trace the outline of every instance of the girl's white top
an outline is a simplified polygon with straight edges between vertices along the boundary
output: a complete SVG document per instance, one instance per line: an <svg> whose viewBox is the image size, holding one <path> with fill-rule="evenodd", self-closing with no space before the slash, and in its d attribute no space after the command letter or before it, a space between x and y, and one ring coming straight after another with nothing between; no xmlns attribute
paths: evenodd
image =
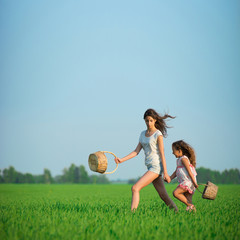
<svg viewBox="0 0 240 240"><path fill-rule="evenodd" d="M159 136L162 136L162 133L158 130L149 137L147 137L145 136L146 132L146 130L142 132L141 132L139 140L143 148L145 155L145 165L149 165L150 164L155 165L159 165L161 161L161 160L158 147L157 140Z"/></svg>

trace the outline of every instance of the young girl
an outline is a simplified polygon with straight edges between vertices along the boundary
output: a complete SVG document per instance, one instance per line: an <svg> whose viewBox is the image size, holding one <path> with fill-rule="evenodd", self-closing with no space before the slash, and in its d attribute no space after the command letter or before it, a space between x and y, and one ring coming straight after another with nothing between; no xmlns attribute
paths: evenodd
<svg viewBox="0 0 240 240"><path fill-rule="evenodd" d="M135 150L126 156L122 158L115 158L115 163L121 163L134 157L138 155L142 148L144 149L145 157L145 164L148 170L137 182L132 188L132 197L131 210L133 211L137 208L139 203L140 197L139 193L142 188L152 183L153 184L161 199L171 208L174 208L177 212L177 207L170 198L167 193L163 182L162 173L165 181L170 182L170 178L167 172L166 162L164 153L163 136L166 136L167 132L166 128L168 127L165 122L165 119L174 117L168 115L160 116L156 111L152 109L148 109L144 115L144 119L148 130L143 131L140 136L138 145Z"/></svg>
<svg viewBox="0 0 240 240"><path fill-rule="evenodd" d="M172 144L172 149L173 153L177 159L177 167L175 171L171 176L171 180L177 177L179 184L173 193L174 197L178 199L182 202L187 206L186 210L189 211L196 211L195 207L192 203L192 196L195 190L198 186L196 179L197 174L195 170L196 165L196 161L194 149L188 144L182 140L178 141L177 141Z"/></svg>

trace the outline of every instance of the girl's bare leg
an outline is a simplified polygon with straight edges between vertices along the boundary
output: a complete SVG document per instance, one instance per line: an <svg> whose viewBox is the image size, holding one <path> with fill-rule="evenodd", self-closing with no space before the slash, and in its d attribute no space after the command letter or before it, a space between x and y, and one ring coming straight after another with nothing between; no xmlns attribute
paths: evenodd
<svg viewBox="0 0 240 240"><path fill-rule="evenodd" d="M185 193L188 191L180 187L177 187L174 191L173 193L174 197L175 197L185 204L185 205L190 206L193 204L189 202L188 201L188 200L185 195Z"/></svg>
<svg viewBox="0 0 240 240"><path fill-rule="evenodd" d="M140 199L139 192L142 188L150 184L152 181L158 177L158 174L155 173L150 171L147 171L137 182L137 183L133 185L132 190L132 200L131 209L133 212L136 208L137 209L139 202Z"/></svg>
<svg viewBox="0 0 240 240"><path fill-rule="evenodd" d="M176 205L169 196L166 190L163 180L161 176L160 176L154 180L153 183L154 186L160 197L165 203L170 208L174 208L176 212L177 210L178 212L178 209Z"/></svg>
<svg viewBox="0 0 240 240"><path fill-rule="evenodd" d="M192 203L192 194L191 194L188 192L187 192L184 194L187 199L187 200L191 205Z"/></svg>

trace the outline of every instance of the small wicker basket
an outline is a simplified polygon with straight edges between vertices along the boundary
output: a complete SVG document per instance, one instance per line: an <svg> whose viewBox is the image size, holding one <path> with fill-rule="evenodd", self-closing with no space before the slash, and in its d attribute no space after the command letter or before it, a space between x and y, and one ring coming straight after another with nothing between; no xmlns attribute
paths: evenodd
<svg viewBox="0 0 240 240"><path fill-rule="evenodd" d="M88 162L89 166L92 171L101 173L102 174L109 174L113 173L117 170L118 166L118 163L115 169L111 172L105 172L107 168L108 163L107 158L104 153L109 153L113 155L116 159L116 155L111 152L105 151L99 151L94 153L93 153L89 155Z"/></svg>
<svg viewBox="0 0 240 240"><path fill-rule="evenodd" d="M205 187L203 191L204 192L201 192L198 188L197 190L201 193L202 193L202 197L202 198L210 200L214 200L216 198L218 190L218 186L217 186L211 182L209 181L205 184L198 184L200 185L204 185Z"/></svg>

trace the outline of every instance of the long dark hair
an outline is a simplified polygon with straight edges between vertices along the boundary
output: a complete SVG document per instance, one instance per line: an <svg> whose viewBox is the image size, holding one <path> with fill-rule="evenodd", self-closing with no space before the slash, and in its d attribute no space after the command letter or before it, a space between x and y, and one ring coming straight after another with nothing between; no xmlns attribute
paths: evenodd
<svg viewBox="0 0 240 240"><path fill-rule="evenodd" d="M172 144L172 148L173 147L177 150L181 150L184 156L185 154L189 159L191 164L195 167L196 167L196 158L194 149L187 143L182 140L180 140L175 142Z"/></svg>
<svg viewBox="0 0 240 240"><path fill-rule="evenodd" d="M159 130L160 130L164 137L168 136L167 135L167 128L171 128L168 126L167 127L166 120L167 118L171 118L173 119L176 117L171 116L167 114L166 114L163 116L162 116L159 114L153 109L148 109L144 114L144 119L148 116L149 116L156 120L155 125L155 127Z"/></svg>

